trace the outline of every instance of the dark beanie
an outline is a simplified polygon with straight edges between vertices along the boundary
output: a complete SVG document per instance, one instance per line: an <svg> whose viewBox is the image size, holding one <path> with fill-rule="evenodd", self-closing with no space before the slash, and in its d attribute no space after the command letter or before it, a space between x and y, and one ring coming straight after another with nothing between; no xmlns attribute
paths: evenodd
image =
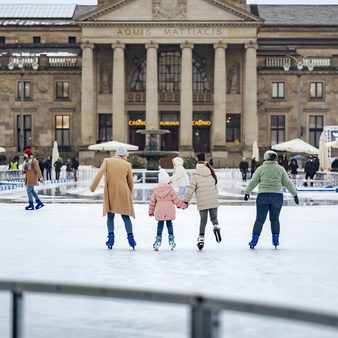
<svg viewBox="0 0 338 338"><path fill-rule="evenodd" d="M197 156L198 161L205 161L205 154L203 153L198 153Z"/></svg>

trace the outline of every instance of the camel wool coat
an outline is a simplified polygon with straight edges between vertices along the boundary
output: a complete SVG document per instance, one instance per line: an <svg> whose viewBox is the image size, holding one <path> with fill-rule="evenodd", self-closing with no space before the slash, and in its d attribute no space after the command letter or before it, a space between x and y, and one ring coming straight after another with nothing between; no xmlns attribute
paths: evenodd
<svg viewBox="0 0 338 338"><path fill-rule="evenodd" d="M32 157L30 159L26 159L24 162L25 183L25 186L29 187L38 185L38 180L44 179L43 178L42 174L40 169L38 160Z"/></svg>
<svg viewBox="0 0 338 338"><path fill-rule="evenodd" d="M131 164L119 156L111 158L106 158L103 162L91 185L91 190L94 191L97 187L103 175L105 175L104 197L103 210L103 217L109 212L135 217L132 194L133 192L133 178Z"/></svg>

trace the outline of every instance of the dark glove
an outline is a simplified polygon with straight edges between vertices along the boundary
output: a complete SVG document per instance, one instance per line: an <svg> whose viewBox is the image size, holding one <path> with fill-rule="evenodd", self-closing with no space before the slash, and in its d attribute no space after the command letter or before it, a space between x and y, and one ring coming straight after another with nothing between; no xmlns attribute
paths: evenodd
<svg viewBox="0 0 338 338"><path fill-rule="evenodd" d="M299 205L299 199L297 194L295 197L294 195L294 200L297 205Z"/></svg>
<svg viewBox="0 0 338 338"><path fill-rule="evenodd" d="M249 194L245 194L244 196L244 200L247 201L248 201L250 197Z"/></svg>

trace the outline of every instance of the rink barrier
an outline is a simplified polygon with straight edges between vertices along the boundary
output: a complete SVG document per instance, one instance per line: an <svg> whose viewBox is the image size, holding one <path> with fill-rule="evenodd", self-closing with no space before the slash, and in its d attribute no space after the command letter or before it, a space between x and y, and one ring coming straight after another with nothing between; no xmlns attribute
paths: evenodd
<svg viewBox="0 0 338 338"><path fill-rule="evenodd" d="M115 288L103 286L91 286L87 285L31 282L8 280L0 280L0 290L12 292L12 299L11 338L23 338L24 296L24 292L59 294L92 297L98 297L174 304L190 306L191 311L190 328L190 338L218 338L220 335L220 317L219 315L221 311L231 311L277 318L322 325L330 327L338 328L338 314L327 313L305 309L229 299L222 299L205 296L201 294L195 294L172 292L163 292L139 289Z"/></svg>

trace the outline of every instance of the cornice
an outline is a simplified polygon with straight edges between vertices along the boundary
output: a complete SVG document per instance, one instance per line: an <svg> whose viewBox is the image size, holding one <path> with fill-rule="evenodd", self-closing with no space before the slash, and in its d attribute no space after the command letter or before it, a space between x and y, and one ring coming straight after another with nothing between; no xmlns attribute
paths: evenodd
<svg viewBox="0 0 338 338"><path fill-rule="evenodd" d="M133 21L127 22L126 21L122 22L100 21L101 22L94 21L89 22L82 22L78 24L82 27L96 27L94 26L100 27L104 26L111 27L140 27L138 26L147 27L173 27L177 28L182 27L253 27L257 28L260 24L256 22L235 22L231 21L213 22L184 22L180 21L164 22L137 22Z"/></svg>

